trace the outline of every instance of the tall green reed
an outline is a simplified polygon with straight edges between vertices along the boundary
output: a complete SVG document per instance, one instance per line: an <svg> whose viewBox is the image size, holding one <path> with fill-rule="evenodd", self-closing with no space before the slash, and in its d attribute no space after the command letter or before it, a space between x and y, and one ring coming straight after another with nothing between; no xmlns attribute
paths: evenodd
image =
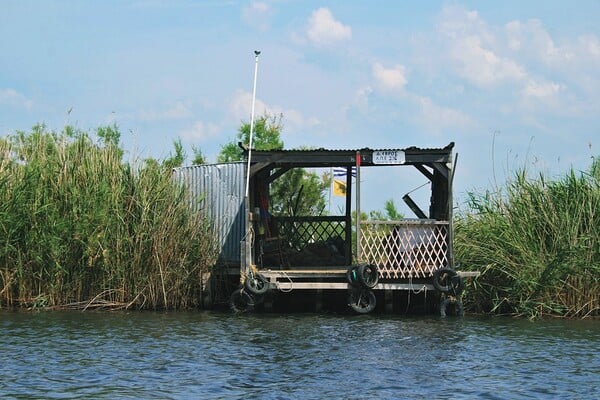
<svg viewBox="0 0 600 400"><path fill-rule="evenodd" d="M481 194L469 193L468 211L460 213L455 220L455 250L457 262L464 268L484 272L466 295L466 300L474 311L525 315L532 318L548 315L571 317L583 317L600 315L600 207L600 169L597 159L588 172L578 174L571 170L564 177L550 181L542 174L534 178L529 178L525 169L518 170L507 183L505 188Z"/></svg>
<svg viewBox="0 0 600 400"><path fill-rule="evenodd" d="M0 140L0 267L0 306L55 306L86 303L154 309L171 309L198 306L202 287L202 274L210 270L216 255L215 243L210 234L209 220L191 210L183 187L176 186L171 179L170 171L155 160L148 160L138 168L122 162L123 152L119 145L119 133L116 127L100 127L96 132L96 143L91 135L68 127L59 133L49 132L42 126L36 126L29 133L21 132Z"/></svg>

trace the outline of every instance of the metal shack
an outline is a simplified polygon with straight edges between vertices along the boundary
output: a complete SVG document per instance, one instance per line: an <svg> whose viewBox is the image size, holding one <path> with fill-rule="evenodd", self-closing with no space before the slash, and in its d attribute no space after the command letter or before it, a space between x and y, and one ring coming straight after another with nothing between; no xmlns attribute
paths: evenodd
<svg viewBox="0 0 600 400"><path fill-rule="evenodd" d="M367 313L377 309L393 311L402 294L420 295L443 315L463 313L460 299L465 273L455 272L452 242L452 210L453 152L454 142L442 148L427 148L336 150L286 150L264 151L252 150L249 162L206 165L174 169L175 178L187 185L192 194L194 206L205 210L212 219L221 250L211 283L214 300L225 290L231 307L234 311L246 311L257 308L282 310L291 292L314 300L317 309L321 307L325 297L334 302L341 298L354 312ZM276 215L271 209L270 187L275 181L294 168L341 168L345 168L345 211L343 215ZM361 171L378 167L411 168L430 182L430 201L426 209L422 209L406 194L403 199L417 217L392 221L361 220ZM390 185L401 186L402 182L390 181ZM236 281L235 287L226 283Z"/></svg>

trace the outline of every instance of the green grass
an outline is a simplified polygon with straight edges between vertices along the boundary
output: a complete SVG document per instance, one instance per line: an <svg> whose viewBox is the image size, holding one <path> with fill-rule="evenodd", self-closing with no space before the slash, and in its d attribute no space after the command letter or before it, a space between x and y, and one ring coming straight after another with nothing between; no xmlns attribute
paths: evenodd
<svg viewBox="0 0 600 400"><path fill-rule="evenodd" d="M0 140L0 277L0 306L10 307L65 306L76 304L99 304L148 309L173 309L197 306L200 300L201 274L210 270L215 256L215 247L208 220L192 212L184 189L174 185L168 168L155 160L146 160L138 169L122 161L123 152L119 146L119 133L115 127L101 127L92 135L67 127L61 133L49 132L42 126L37 126L27 133L21 132Z"/></svg>
<svg viewBox="0 0 600 400"><path fill-rule="evenodd" d="M579 174L572 170L560 179L549 180L542 174L534 178L529 178L523 169L516 172L503 189L482 194L469 193L468 210L459 214L455 219L455 253L457 262L461 264L461 269L478 270L484 274L474 282L466 294L465 301L472 311L490 313L523 315L532 318L544 316L557 316L581 318L600 315L600 163L596 159L589 171Z"/></svg>

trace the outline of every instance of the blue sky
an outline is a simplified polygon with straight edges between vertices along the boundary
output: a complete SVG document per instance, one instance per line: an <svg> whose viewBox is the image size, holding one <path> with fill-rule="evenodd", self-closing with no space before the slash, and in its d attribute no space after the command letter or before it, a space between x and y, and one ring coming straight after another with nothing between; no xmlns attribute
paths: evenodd
<svg viewBox="0 0 600 400"><path fill-rule="evenodd" d="M600 1L451 1L400 2L392 1L162 1L27 1L0 0L0 136L43 123L57 131L67 123L85 130L116 122L122 133L122 141L131 159L168 156L174 140L180 138L190 156L194 145L212 162L223 144L233 139L241 122L250 120L255 48L261 51L257 88L257 112L284 113L283 138L286 148L305 146L345 149L362 148L442 147L454 140L459 155L455 181L456 198L459 203L468 190L481 190L503 182L505 174L524 164L555 177L571 168L586 169L598 152L598 130L600 123ZM380 208L386 198L400 199L406 191L424 181L417 173L409 177L372 173L363 175L370 208ZM390 176L406 183L400 190L389 184ZM391 193L382 194L379 188L392 186Z"/></svg>

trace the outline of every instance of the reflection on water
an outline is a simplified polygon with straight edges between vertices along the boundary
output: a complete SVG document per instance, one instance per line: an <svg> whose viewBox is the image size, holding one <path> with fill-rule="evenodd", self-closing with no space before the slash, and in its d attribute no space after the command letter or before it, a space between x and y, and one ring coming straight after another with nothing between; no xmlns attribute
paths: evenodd
<svg viewBox="0 0 600 400"><path fill-rule="evenodd" d="M0 311L0 357L2 368L0 379L0 397L5 398L307 398L524 398L590 398L600 392L600 321L529 321L506 318L409 318L396 316L280 315L236 315L206 312L185 313L15 312Z"/></svg>

